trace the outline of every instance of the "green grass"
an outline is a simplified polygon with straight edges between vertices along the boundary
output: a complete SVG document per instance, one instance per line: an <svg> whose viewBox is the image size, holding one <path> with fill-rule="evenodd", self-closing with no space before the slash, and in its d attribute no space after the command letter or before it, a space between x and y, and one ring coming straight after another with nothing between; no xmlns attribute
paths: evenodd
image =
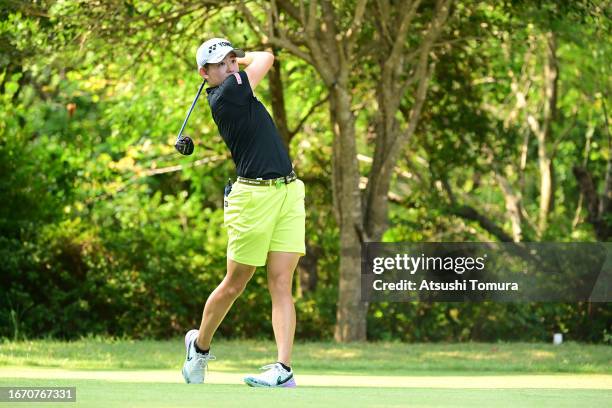
<svg viewBox="0 0 612 408"><path fill-rule="evenodd" d="M358 389L351 387L303 387L292 390L280 389L257 389L236 385L219 385L189 386L180 384L151 383L146 385L135 383L117 383L108 381L66 380L20 380L19 386L77 386L77 403L45 403L44 407L129 407L133 408L144 407L148 408L165 407L223 407L252 408L263 407L268 408L284 406L294 408L306 407L310 408L375 407L387 408L396 407L475 407L484 406L507 407L600 407L609 406L612 402L610 390L516 389L448 389L364 388ZM14 382L0 378L0 386L13 386ZM40 403L27 404L20 402L19 407L41 407Z"/></svg>
<svg viewBox="0 0 612 408"><path fill-rule="evenodd" d="M564 373L612 373L612 347L604 345L595 345L568 343L557 346L551 344L507 343L412 344L381 342L343 345L319 342L315 343L296 343L294 353L294 365L303 373L351 374L422 375L444 371L454 371L458 374L465 373ZM140 341L92 338L71 342L65 342L46 340L0 343L0 366L20 366L99 370L122 369L174 369L182 365L184 349L182 339L167 341ZM272 362L276 358L274 342L260 341L218 341L213 344L212 352L219 358L215 363L215 370L233 372L240 372Z"/></svg>
<svg viewBox="0 0 612 408"><path fill-rule="evenodd" d="M333 380L341 378L355 386L300 386L296 389L254 389L237 384L184 385L180 373L184 350L181 338L170 341L137 341L90 338L68 343L48 340L0 343L0 386L77 386L77 404L44 403L45 407L62 406L107 407L175 407L179 406L238 407L242 408L287 406L292 407L468 407L493 405L497 407L589 407L612 406L612 346L565 343L560 345L516 343L414 344L390 343L369 343L342 345L331 343L297 343L295 349L294 365L299 385L301 375ZM217 341L212 349L219 359L211 364L211 375L246 373L274 360L276 348L272 342L258 341ZM399 377L399 387L360 386L352 376L366 376L371 385L386 381L381 376ZM149 370L161 373L164 382L147 381ZM578 389L570 389L560 384L580 383L587 384ZM57 368L74 375L74 379L59 376ZM490 388L494 379L502 379L502 387ZM19 403L19 407L40 407L39 403ZM104 373L104 378L94 379L88 377ZM538 386L535 382L544 377L548 380ZM128 373L127 377L119 378L118 373ZM25 378L33 372L37 375L32 378ZM422 381L415 386L415 377Z"/></svg>

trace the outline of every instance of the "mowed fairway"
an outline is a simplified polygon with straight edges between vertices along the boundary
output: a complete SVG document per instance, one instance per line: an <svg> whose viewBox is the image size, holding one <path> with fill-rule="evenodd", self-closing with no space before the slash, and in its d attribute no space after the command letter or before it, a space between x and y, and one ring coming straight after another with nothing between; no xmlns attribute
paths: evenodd
<svg viewBox="0 0 612 408"><path fill-rule="evenodd" d="M210 364L209 383L202 385L183 385L180 370L182 359L181 342L127 341L87 339L69 343L43 341L0 344L0 386L77 386L77 403L45 403L44 406L139 407L203 406L208 407L272 407L284 405L294 407L385 407L472 406L476 405L545 407L612 406L612 348L605 346L566 344L556 347L546 344L421 344L381 343L338 345L327 343L297 344L295 363L298 389L253 389L241 384L242 374L252 372L275 356L272 342L221 341L217 343L214 350L219 360ZM20 407L41 405L37 403L19 403Z"/></svg>

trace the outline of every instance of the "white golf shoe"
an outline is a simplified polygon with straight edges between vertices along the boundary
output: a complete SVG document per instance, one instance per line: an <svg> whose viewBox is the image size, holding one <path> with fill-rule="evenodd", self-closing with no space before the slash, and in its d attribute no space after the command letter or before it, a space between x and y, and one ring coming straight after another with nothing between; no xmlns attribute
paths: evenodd
<svg viewBox="0 0 612 408"><path fill-rule="evenodd" d="M186 358L182 369L182 373L186 383L202 383L204 382L207 369L208 360L215 360L216 358L209 353L207 354L202 354L195 351L195 342L198 336L198 330L194 329L188 332L185 336Z"/></svg>
<svg viewBox="0 0 612 408"><path fill-rule="evenodd" d="M270 364L260 368L267 371L257 375L250 375L245 377L244 380L246 384L252 387L282 387L293 388L297 386L292 371L288 371L283 368L281 364L276 363L274 364Z"/></svg>

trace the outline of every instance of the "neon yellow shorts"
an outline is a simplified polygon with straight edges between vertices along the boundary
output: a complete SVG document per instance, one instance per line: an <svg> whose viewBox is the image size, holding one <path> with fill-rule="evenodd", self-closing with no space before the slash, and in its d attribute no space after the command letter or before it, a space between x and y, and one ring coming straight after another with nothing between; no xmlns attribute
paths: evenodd
<svg viewBox="0 0 612 408"><path fill-rule="evenodd" d="M275 185L271 186L249 185L235 182L229 195L225 197L224 210L224 224L227 228L228 236L227 257L237 262L248 265L261 266L266 265L267 255L269 251L293 252L305 255L305 212L304 203L305 191L303 182L299 179L287 184Z"/></svg>

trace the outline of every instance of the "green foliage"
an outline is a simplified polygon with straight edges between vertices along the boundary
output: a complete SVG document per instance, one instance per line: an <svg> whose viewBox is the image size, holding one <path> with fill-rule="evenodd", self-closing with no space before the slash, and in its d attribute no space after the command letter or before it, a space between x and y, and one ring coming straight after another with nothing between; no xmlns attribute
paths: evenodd
<svg viewBox="0 0 612 408"><path fill-rule="evenodd" d="M21 339L47 336L72 339L88 334L166 338L198 325L204 300L225 275L225 234L223 227L222 187L235 170L202 97L185 131L197 141L194 157L177 156L171 145L199 83L192 56L200 40L213 35L225 35L248 48L259 47L262 41L233 7L217 8L193 2L122 2L44 1L29 5L11 2L0 13L0 262L0 337ZM533 69L532 87L527 93L530 112L540 114L542 102L541 79L543 49L537 38L552 29L557 34L560 69L558 115L553 125L554 144L555 202L544 238L552 241L595 240L595 236L578 205L580 193L571 168L585 161L601 192L609 155L604 107L610 107L608 75L610 45L605 13L580 2L569 8L546 1L541 9L526 2L460 2L434 50L436 64L419 127L391 185L398 198L390 207L385 241L466 241L498 239L475 222L459 217L441 185L447 181L460 202L475 206L509 231L504 198L495 180L495 171L517 168L525 133L525 112L509 121L513 88L523 69ZM611 312L607 304L410 304L378 303L369 305L368 338L376 340L427 341L476 340L549 340L551 331L560 331L579 341L609 341ZM297 131L289 146L292 159L307 188L307 244L316 259L317 287L296 298L297 338L332 339L338 286L339 246L331 186L332 124L323 104ZM260 269L219 330L222 337L271 337L270 304L264 270ZM295 128L307 110L328 96L314 69L285 51L279 50L289 128ZM371 125L378 112L372 94L379 70L378 61L368 60L355 68L354 94L360 105L355 108L359 151L371 155L374 138ZM530 138L521 192L527 215L537 214L539 194L536 141ZM358 43L380 35L372 24L365 24ZM263 84L257 95L269 106L270 93ZM408 91L401 109L409 109L415 96ZM523 238L535 239L535 230L526 224ZM337 17L350 22L352 4ZM522 175L510 172L509 181L517 186ZM370 163L361 163L362 176L370 173ZM418 37L413 29L406 40L412 45ZM432 12L429 3L421 12Z"/></svg>
<svg viewBox="0 0 612 408"><path fill-rule="evenodd" d="M611 309L605 304L526 303L522 304L488 303L378 303L371 304L368 322L368 337L377 340L399 339L406 342L447 341L495 341L502 339L509 341L550 341L552 333L564 333L566 338L579 338L584 341L601 341L605 336L608 323L612 317Z"/></svg>

